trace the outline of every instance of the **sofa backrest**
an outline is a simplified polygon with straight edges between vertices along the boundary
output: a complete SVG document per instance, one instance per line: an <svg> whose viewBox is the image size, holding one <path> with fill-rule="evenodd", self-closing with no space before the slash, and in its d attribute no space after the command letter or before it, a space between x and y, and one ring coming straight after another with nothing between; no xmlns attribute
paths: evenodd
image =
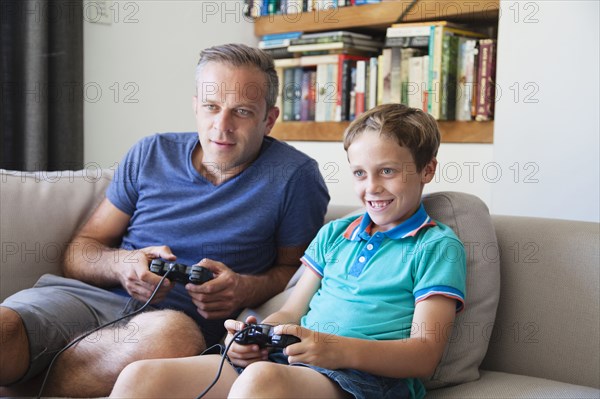
<svg viewBox="0 0 600 399"><path fill-rule="evenodd" d="M465 250L467 266L465 310L457 315L453 326L441 326L440 330L441 338L449 341L441 361L432 377L425 382L426 388L431 389L472 381L479 378L479 366L485 356L488 345L484 331L493 327L500 289L498 246L493 225L487 206L475 195L457 192L438 192L426 195L423 199L424 207L432 218L451 227L463 243Z"/></svg>
<svg viewBox="0 0 600 399"><path fill-rule="evenodd" d="M495 326L488 336L489 342L488 352L482 365L484 369L527 375L600 388L600 261L599 257L600 227L598 223L509 216L494 216L493 219L501 252L501 292Z"/></svg>
<svg viewBox="0 0 600 399"><path fill-rule="evenodd" d="M103 197L104 192L112 176L111 171L91 168L79 171L41 172L28 172L0 170L0 234L1 248L0 271L0 301L19 290L32 286L43 273L60 274L62 259L66 256L65 249L73 234L89 216Z"/></svg>

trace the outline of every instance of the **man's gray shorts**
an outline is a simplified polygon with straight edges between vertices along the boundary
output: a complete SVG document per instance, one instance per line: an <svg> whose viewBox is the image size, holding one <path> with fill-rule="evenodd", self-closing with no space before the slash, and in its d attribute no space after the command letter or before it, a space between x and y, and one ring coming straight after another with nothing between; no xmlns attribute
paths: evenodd
<svg viewBox="0 0 600 399"><path fill-rule="evenodd" d="M25 381L38 374L48 366L54 355L73 339L92 329L137 310L142 305L140 302L82 282L53 275L47 274L40 278L33 288L21 291L6 299L1 305L17 312L23 320L29 339L30 359L30 367L26 374L19 382ZM102 332L98 331L84 339L92 342L98 341ZM126 324L122 324L122 328L127 328Z"/></svg>

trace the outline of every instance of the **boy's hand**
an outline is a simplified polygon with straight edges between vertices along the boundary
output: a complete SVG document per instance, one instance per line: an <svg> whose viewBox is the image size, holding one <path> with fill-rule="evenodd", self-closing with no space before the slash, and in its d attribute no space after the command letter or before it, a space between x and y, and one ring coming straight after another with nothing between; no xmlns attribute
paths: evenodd
<svg viewBox="0 0 600 399"><path fill-rule="evenodd" d="M340 357L343 353L340 347L340 341L341 337L331 334L321 333L298 326L288 324L275 327L274 333L292 335L301 339L301 342L290 345L284 349L284 353L288 356L288 361L290 364L297 363L303 363L325 368L330 369L337 369L339 363Z"/></svg>
<svg viewBox="0 0 600 399"><path fill-rule="evenodd" d="M268 360L268 349L262 348L255 344L251 345L243 345L233 342L227 354L233 364L240 367L246 367L250 364L255 362ZM239 321L230 319L225 322L225 327L228 332L225 342L227 346L231 341L236 333L244 328L249 324L254 324L258 322L255 317L250 316L246 319L246 323Z"/></svg>

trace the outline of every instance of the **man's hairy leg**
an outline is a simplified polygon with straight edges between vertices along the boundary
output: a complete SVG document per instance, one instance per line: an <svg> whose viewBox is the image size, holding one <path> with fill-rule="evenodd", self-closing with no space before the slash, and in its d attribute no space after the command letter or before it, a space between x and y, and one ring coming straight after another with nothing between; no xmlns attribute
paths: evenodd
<svg viewBox="0 0 600 399"><path fill-rule="evenodd" d="M65 352L55 362L44 390L44 396L74 396L79 397L108 396L120 372L129 364L136 360L193 356L200 353L205 347L203 336L194 321L183 313L169 310L144 313L133 318L124 326L105 329L93 334Z"/></svg>
<svg viewBox="0 0 600 399"><path fill-rule="evenodd" d="M0 307L0 326L1 330L0 341L0 386L11 384L21 378L27 370L29 365L29 345L26 330L20 316L14 310L4 307Z"/></svg>

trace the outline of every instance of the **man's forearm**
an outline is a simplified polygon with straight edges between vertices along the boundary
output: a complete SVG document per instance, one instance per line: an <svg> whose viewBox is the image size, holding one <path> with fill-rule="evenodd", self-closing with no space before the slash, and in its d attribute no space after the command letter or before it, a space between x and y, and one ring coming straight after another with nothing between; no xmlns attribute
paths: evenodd
<svg viewBox="0 0 600 399"><path fill-rule="evenodd" d="M243 275L241 291L244 293L244 302L242 302L242 307L255 307L260 305L279 293L282 292L291 278L298 269L298 266L273 266L270 270L263 274L257 275Z"/></svg>
<svg viewBox="0 0 600 399"><path fill-rule="evenodd" d="M68 245L63 262L63 274L67 277L77 279L101 287L109 287L118 285L120 281L118 275L115 271L115 266L129 258L136 261L131 252L106 246L91 238L77 237Z"/></svg>

